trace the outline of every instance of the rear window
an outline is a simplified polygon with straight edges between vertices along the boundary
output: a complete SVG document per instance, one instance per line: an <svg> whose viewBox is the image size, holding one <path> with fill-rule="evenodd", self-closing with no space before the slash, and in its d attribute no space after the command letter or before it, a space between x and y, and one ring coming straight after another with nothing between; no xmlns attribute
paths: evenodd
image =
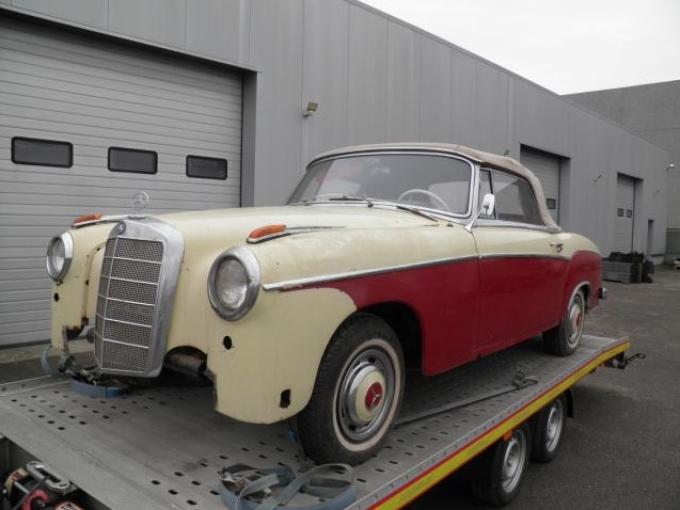
<svg viewBox="0 0 680 510"><path fill-rule="evenodd" d="M186 157L186 175L190 177L225 180L227 177L227 160L225 159L190 155Z"/></svg>
<svg viewBox="0 0 680 510"><path fill-rule="evenodd" d="M20 137L13 137L12 142L11 158L13 162L17 164L24 164L59 167L71 167L73 163L73 147L71 143L62 141L57 141Z"/></svg>
<svg viewBox="0 0 680 510"><path fill-rule="evenodd" d="M118 147L110 147L108 151L108 169L115 172L123 172L147 174L153 174L157 173L157 153L153 151Z"/></svg>

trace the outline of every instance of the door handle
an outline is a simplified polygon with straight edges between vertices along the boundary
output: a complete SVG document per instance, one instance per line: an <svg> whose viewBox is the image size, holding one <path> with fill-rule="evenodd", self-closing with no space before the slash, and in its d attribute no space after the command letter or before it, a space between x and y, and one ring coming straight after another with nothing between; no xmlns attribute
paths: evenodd
<svg viewBox="0 0 680 510"><path fill-rule="evenodd" d="M560 253L563 251L564 247L564 243L562 242L549 242L550 246L553 248L556 253Z"/></svg>

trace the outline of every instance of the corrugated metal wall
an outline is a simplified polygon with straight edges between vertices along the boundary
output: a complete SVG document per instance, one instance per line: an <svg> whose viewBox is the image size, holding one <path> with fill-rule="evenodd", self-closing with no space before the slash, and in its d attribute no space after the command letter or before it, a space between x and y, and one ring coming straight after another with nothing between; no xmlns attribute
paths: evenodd
<svg viewBox="0 0 680 510"><path fill-rule="evenodd" d="M0 18L0 345L48 339L49 335L49 285L44 266L45 247L51 236L61 233L75 217L88 212L117 213L131 211L131 196L141 190L150 194L150 212L239 206L240 196L241 122L241 76L225 70L82 36ZM24 137L72 142L73 146L73 167L67 168L14 164L11 160L11 138ZM110 172L107 167L107 149L111 146L150 150L158 153L158 171L156 175ZM225 181L186 177L185 168L186 155L226 158L228 162L228 177Z"/></svg>
<svg viewBox="0 0 680 510"><path fill-rule="evenodd" d="M633 237L635 217L635 192L636 188L634 180L628 176L618 175L617 180L616 209L615 244L613 250L624 253L628 253L634 249L633 241Z"/></svg>
<svg viewBox="0 0 680 510"><path fill-rule="evenodd" d="M522 147L520 154L520 161L535 174L541 183L545 195L548 208L553 219L559 224L560 190L560 168L561 164L559 156L554 155L527 147Z"/></svg>

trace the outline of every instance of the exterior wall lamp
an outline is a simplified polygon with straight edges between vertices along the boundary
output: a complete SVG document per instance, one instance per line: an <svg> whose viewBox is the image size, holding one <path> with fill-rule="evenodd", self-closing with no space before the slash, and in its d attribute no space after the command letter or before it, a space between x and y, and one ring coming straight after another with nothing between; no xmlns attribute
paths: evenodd
<svg viewBox="0 0 680 510"><path fill-rule="evenodd" d="M303 115L305 118L309 117L313 115L317 112L318 108L318 103L314 102L308 102L308 103L305 110L304 109Z"/></svg>

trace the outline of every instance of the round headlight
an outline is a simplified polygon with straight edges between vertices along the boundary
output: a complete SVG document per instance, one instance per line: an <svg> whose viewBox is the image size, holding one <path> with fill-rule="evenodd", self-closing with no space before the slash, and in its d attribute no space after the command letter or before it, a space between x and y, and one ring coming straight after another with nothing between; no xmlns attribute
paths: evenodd
<svg viewBox="0 0 680 510"><path fill-rule="evenodd" d="M244 247L237 247L222 253L212 265L208 280L208 292L211 304L220 316L228 320L236 320L244 316L254 305L260 285L260 272L257 260L250 250Z"/></svg>
<svg viewBox="0 0 680 510"><path fill-rule="evenodd" d="M57 282L61 282L68 271L73 255L73 240L70 234L67 232L50 240L47 250L46 261L46 265L48 274L51 279Z"/></svg>

